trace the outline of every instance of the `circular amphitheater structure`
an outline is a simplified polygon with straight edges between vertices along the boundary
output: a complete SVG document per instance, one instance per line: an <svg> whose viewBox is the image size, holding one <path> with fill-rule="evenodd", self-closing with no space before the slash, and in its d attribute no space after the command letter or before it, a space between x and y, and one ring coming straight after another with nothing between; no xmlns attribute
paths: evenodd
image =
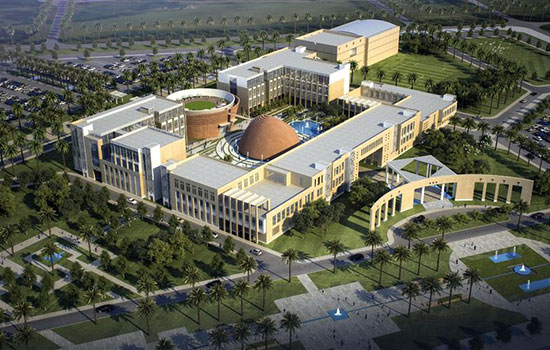
<svg viewBox="0 0 550 350"><path fill-rule="evenodd" d="M189 141L213 138L222 136L227 132L233 130L236 120L236 114L238 110L240 101L238 97L224 90L205 88L197 88L177 91L167 96L168 99L182 103L186 119L187 129L187 137Z"/></svg>

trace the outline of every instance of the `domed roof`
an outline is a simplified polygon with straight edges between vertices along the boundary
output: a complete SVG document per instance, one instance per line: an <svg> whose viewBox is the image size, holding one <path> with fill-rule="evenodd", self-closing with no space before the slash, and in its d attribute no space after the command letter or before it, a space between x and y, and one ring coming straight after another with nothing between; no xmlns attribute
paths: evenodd
<svg viewBox="0 0 550 350"><path fill-rule="evenodd" d="M299 144L300 141L296 132L291 126L279 119L268 115L263 115L253 119L245 131L239 143L239 152L244 155L254 159L260 159L264 160L272 158Z"/></svg>

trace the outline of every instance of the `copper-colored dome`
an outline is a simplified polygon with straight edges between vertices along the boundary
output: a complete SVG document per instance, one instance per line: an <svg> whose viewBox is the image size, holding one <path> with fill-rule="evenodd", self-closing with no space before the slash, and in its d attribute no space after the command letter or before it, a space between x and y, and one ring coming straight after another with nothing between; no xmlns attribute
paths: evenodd
<svg viewBox="0 0 550 350"><path fill-rule="evenodd" d="M245 131L239 143L239 152L243 155L255 159L265 160L270 159L284 152L300 143L297 133L291 126L279 119L268 115L264 115L254 118Z"/></svg>

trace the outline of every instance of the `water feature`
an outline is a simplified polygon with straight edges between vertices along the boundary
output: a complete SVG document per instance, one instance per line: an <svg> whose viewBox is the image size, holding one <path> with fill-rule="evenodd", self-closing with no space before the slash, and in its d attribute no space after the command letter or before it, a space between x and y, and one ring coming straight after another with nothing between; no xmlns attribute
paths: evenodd
<svg viewBox="0 0 550 350"><path fill-rule="evenodd" d="M531 292L545 288L550 288L550 278L546 278L544 279L532 282L530 281L532 280L528 280L527 283L521 284L519 286L525 293Z"/></svg>
<svg viewBox="0 0 550 350"><path fill-rule="evenodd" d="M500 254L498 254L498 250L497 249L494 256L489 257L489 259L495 263L499 263L515 259L521 257L521 255L515 252L508 252Z"/></svg>
<svg viewBox="0 0 550 350"><path fill-rule="evenodd" d="M321 133L321 129L322 129L320 124L312 120L306 119L308 120L298 121L294 121L289 124L291 126L295 129L298 134L306 135L308 137L313 137L317 136Z"/></svg>
<svg viewBox="0 0 550 350"><path fill-rule="evenodd" d="M513 268L514 272L520 275L525 276L529 275L531 273L531 269L524 264L520 264L522 265L518 265Z"/></svg>
<svg viewBox="0 0 550 350"><path fill-rule="evenodd" d="M50 263L55 262L59 260L63 257L63 252L58 252L60 253L56 253L52 256L46 255L48 256L44 256L44 260L45 260Z"/></svg>
<svg viewBox="0 0 550 350"><path fill-rule="evenodd" d="M337 309L328 311L330 317L335 321L337 321L349 318L349 316L344 309L342 309L338 307Z"/></svg>

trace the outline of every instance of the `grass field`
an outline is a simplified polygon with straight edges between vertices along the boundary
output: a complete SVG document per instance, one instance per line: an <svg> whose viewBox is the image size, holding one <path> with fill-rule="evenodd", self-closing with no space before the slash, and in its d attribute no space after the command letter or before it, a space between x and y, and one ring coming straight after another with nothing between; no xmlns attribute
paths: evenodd
<svg viewBox="0 0 550 350"><path fill-rule="evenodd" d="M449 263L450 249L446 252L441 254L439 271L436 271L437 258L437 254L431 253L423 257L419 275L417 276L418 260L415 256L403 262L403 266L401 279L398 278L399 263L392 262L384 266L382 277L382 286L379 285L379 265L373 267L370 262L366 262L346 266L337 269L336 273L326 270L308 274L318 288L323 289L354 282L359 282L366 290L370 291L397 285L409 280L430 275L442 275L449 270Z"/></svg>
<svg viewBox="0 0 550 350"><path fill-rule="evenodd" d="M34 18L38 13L40 2L37 0L2 0L0 6L0 23L2 23L2 29L6 26L11 25L19 29L24 30L24 27L32 24Z"/></svg>
<svg viewBox="0 0 550 350"><path fill-rule="evenodd" d="M97 324L86 322L55 329L54 331L76 344L87 342L137 331L143 331L148 342L157 340L157 333L163 331L182 327L186 327L189 332L194 332L200 329L208 329L213 327L218 323L217 316L217 303L209 303L202 307L201 318L201 324L197 324L197 312L196 308L177 303L165 307L159 308L151 320L151 331L148 336L145 332L145 320L133 313L98 320ZM254 289L245 297L244 306L244 317L248 320L256 320L262 316L280 312L273 300L305 293L306 291L297 278L293 278L291 284L284 280L275 281L272 289L267 293L265 313L262 309L262 293ZM230 297L223 300L221 308L221 318L220 322L228 324L236 322L240 317L240 299Z"/></svg>
<svg viewBox="0 0 550 350"><path fill-rule="evenodd" d="M430 314L423 311L418 311L411 313L410 317L398 316L391 318L401 330L398 332L375 338L376 344L383 350L420 349L431 349L448 342L453 339L458 340L494 330L497 321L509 326L527 321L525 317L519 313L497 308L474 299L469 304L462 302L453 304L450 311L445 306L433 307Z"/></svg>
<svg viewBox="0 0 550 350"><path fill-rule="evenodd" d="M469 267L479 269L482 276L489 285L509 301L514 301L533 296L544 294L549 292L550 288L545 288L526 293L518 287L520 284L527 283L528 280L535 281L550 277L550 267L549 262L530 248L525 245L516 246L516 251L521 257L515 259L499 263L494 263L488 258L494 254L494 252L490 252L460 259ZM535 272L528 276L521 276L512 271L513 267L523 263ZM499 254L513 251L513 246L509 248L497 251Z"/></svg>
<svg viewBox="0 0 550 350"><path fill-rule="evenodd" d="M52 151L47 153L42 154L39 158L40 162L40 169L50 168L56 171L56 172L63 171L63 164L62 155L56 151ZM23 171L34 171L36 168L36 159L32 158L25 161L25 163L20 163L15 166L15 170L16 174L20 174ZM73 170L73 164L72 149L70 146L68 152L65 156L65 160L68 172ZM0 169L0 177L4 177L7 175L13 175L12 171L12 167L11 165L3 169Z"/></svg>
<svg viewBox="0 0 550 350"><path fill-rule="evenodd" d="M193 101L191 102L185 103L185 108L192 110L201 110L210 109L216 107L216 104L210 101Z"/></svg>
<svg viewBox="0 0 550 350"><path fill-rule="evenodd" d="M511 232L515 235L521 237L530 239L540 241L544 243L550 243L550 226L549 222L544 224L540 224L535 226L525 227L518 230L512 230Z"/></svg>
<svg viewBox="0 0 550 350"><path fill-rule="evenodd" d="M507 39L499 38L477 38L475 39L470 39L479 47L484 47L485 51L499 54L511 60L525 65L527 72L526 80L534 84L549 84L550 80L544 79L545 74L550 70L550 54L532 47L528 45ZM531 73L536 72L538 76L537 80L531 79Z"/></svg>

